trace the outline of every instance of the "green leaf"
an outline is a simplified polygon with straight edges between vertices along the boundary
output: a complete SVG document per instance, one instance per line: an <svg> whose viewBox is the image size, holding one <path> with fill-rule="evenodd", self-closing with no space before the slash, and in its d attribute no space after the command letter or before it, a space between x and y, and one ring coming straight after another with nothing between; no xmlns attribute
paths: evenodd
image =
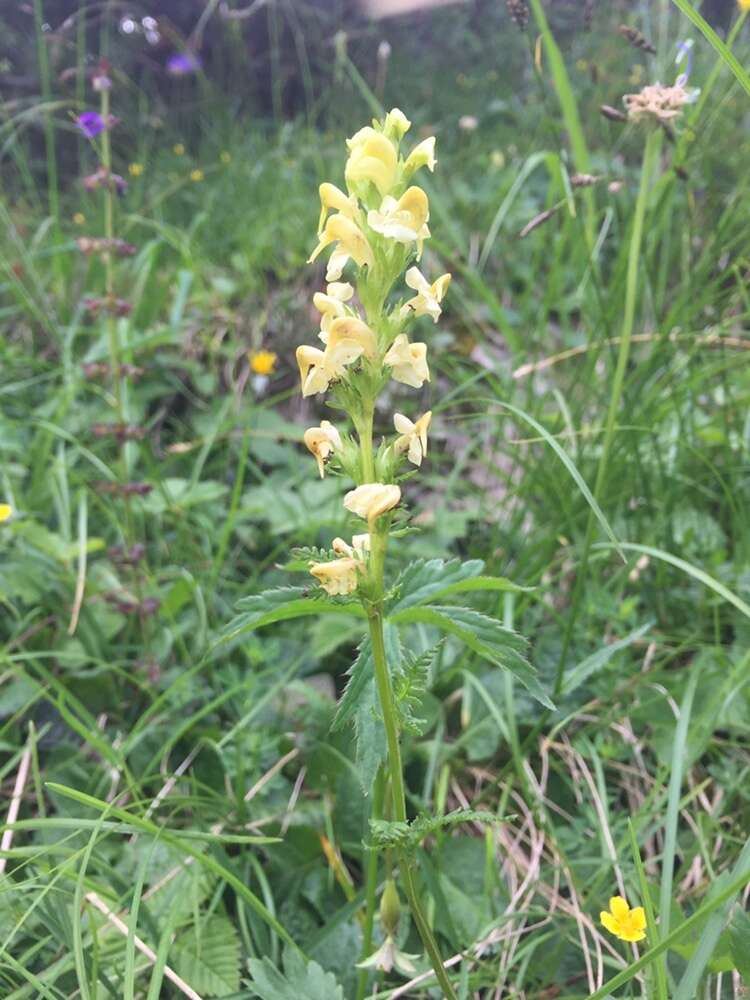
<svg viewBox="0 0 750 1000"><path fill-rule="evenodd" d="M268 958L249 960L249 967L255 994L262 1000L330 1000L344 1000L343 989L332 974L324 971L322 967L313 961L306 964L303 958L295 953L286 952L284 958L284 973L279 971Z"/></svg>
<svg viewBox="0 0 750 1000"><path fill-rule="evenodd" d="M473 609L462 607L431 606L410 608L393 615L391 620L399 624L418 623L430 624L461 639L469 648L496 665L508 670L525 686L531 695L547 707L554 710L554 706L539 683L534 669L523 654L527 644L525 639L513 630L506 628L497 621Z"/></svg>
<svg viewBox="0 0 750 1000"><path fill-rule="evenodd" d="M214 645L224 644L258 628L281 621L317 614L341 614L364 618L364 612L360 604L352 602L335 602L322 597L307 597L307 588L297 587L273 589L258 595L242 599L237 605L243 612L230 621L220 634Z"/></svg>
<svg viewBox="0 0 750 1000"><path fill-rule="evenodd" d="M359 701L367 684L373 677L373 664L369 637L365 637L359 648L357 658L347 672L349 676L349 680L340 699L334 719L331 726L331 732L339 730L355 715Z"/></svg>
<svg viewBox="0 0 750 1000"><path fill-rule="evenodd" d="M370 823L373 845L379 848L393 848L409 850L415 850L425 838L447 828L451 828L466 822L498 823L504 819L491 812L468 809L459 809L445 815L436 817L422 814L410 822L371 819Z"/></svg>
<svg viewBox="0 0 750 1000"><path fill-rule="evenodd" d="M465 591L522 591L530 588L523 588L504 578L481 576L485 564L480 560L461 561L453 560L446 562L441 559L415 561L403 570L395 582L393 599L386 607L386 615L436 599Z"/></svg>
<svg viewBox="0 0 750 1000"><path fill-rule="evenodd" d="M178 938L174 948L176 972L200 994L213 997L225 997L237 992L240 987L240 941L233 924L225 917L212 917L203 924L199 931L194 925Z"/></svg>
<svg viewBox="0 0 750 1000"><path fill-rule="evenodd" d="M732 918L729 929L731 946L731 953L736 968L747 985L750 985L750 914L737 907Z"/></svg>
<svg viewBox="0 0 750 1000"><path fill-rule="evenodd" d="M419 710L428 686L430 668L442 644L442 639L432 647L419 655L406 650L403 654L399 670L394 673L393 682L395 699L401 727L421 735L425 725L425 720L418 718L415 713Z"/></svg>
<svg viewBox="0 0 750 1000"><path fill-rule="evenodd" d="M626 648L644 636L653 627L653 622L649 622L624 637L600 649L582 661L566 674L562 694L567 695L572 693L595 673L602 669L620 651Z"/></svg>
<svg viewBox="0 0 750 1000"><path fill-rule="evenodd" d="M354 718L356 749L356 767L363 793L368 796L379 767L385 758L386 736L383 722L379 712L379 706L374 679L370 679L363 689L356 707Z"/></svg>

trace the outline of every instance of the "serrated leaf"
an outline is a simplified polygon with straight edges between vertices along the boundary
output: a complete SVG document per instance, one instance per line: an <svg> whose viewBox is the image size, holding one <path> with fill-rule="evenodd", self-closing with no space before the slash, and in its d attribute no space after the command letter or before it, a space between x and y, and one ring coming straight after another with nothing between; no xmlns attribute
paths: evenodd
<svg viewBox="0 0 750 1000"><path fill-rule="evenodd" d="M336 602L320 597L308 597L306 588L296 587L273 589L258 595L242 599L237 605L243 612L230 621L220 634L215 644L219 645L233 640L253 630L278 622L311 615L324 614L341 614L363 618L366 614L359 603Z"/></svg>
<svg viewBox="0 0 750 1000"><path fill-rule="evenodd" d="M347 672L350 678L339 702L336 714L331 727L332 732L341 729L356 713L358 704L367 683L373 676L373 666L369 636L364 638L359 648L357 658L352 666ZM392 623L384 621L384 642L388 666L392 673L400 669L401 653L400 641L398 630Z"/></svg>
<svg viewBox="0 0 750 1000"><path fill-rule="evenodd" d="M504 819L490 812L467 809L460 809L438 817L422 814L410 822L396 821L388 821L376 819L370 821L373 844L379 848L393 847L402 850L415 850L425 838L442 830L467 822L497 823Z"/></svg>
<svg viewBox="0 0 750 1000"><path fill-rule="evenodd" d="M449 606L430 605L408 608L393 615L392 620L398 624L419 623L430 624L461 639L469 648L496 665L509 670L526 687L530 694L548 708L554 709L554 705L550 700L539 683L534 669L523 654L527 644L526 640L516 632L505 627L498 621L470 608Z"/></svg>
<svg viewBox="0 0 750 1000"><path fill-rule="evenodd" d="M525 591L534 589L522 587L505 578L500 577L480 576L485 564L480 560L472 560L464 562L453 560L446 562L440 558L431 560L419 560L409 565L399 576L394 587L395 597L386 613L391 614L397 611L458 593L475 591Z"/></svg>
<svg viewBox="0 0 750 1000"><path fill-rule="evenodd" d="M344 1000L343 989L332 974L324 971L322 967L313 961L306 964L303 957L287 950L284 959L284 972L279 971L268 958L250 960L248 964L252 978L252 985L259 1000Z"/></svg>
<svg viewBox="0 0 750 1000"><path fill-rule="evenodd" d="M379 767L385 758L386 739L385 728L379 713L379 708L374 679L370 679L362 691L355 710L354 719L356 747L355 755L357 772L364 795L369 795Z"/></svg>
<svg viewBox="0 0 750 1000"><path fill-rule="evenodd" d="M193 926L178 938L174 948L175 964L177 973L200 994L211 997L225 997L237 992L240 987L240 944L238 935L232 923L224 917L212 917L203 924L199 931Z"/></svg>
<svg viewBox="0 0 750 1000"><path fill-rule="evenodd" d="M419 710L427 688L430 667L442 643L441 639L437 644L420 655L405 651L402 656L400 669L395 673L393 683L397 709L402 727L418 734L422 732L425 722L414 714Z"/></svg>

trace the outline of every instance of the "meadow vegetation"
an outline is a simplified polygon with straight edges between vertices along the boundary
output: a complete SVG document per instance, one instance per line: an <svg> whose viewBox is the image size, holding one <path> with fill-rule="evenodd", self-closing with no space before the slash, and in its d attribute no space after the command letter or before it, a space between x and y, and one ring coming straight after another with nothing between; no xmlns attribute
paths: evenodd
<svg viewBox="0 0 750 1000"><path fill-rule="evenodd" d="M192 39L164 36L180 62L143 72L132 53L159 24L123 36L121 8L86 9L47 32L40 0L35 3L35 49L18 50L35 87L5 100L0 127L0 815L0 994L4 1000L215 997L326 1000L398 997L727 1000L750 992L750 173L746 170L750 93L748 2L734 6L728 31L716 35L689 0L642 3L471 3L395 20L339 26L309 3L261 4L248 20L224 19L213 3ZM316 446L327 475L321 477L302 433L325 419L351 434L346 415L301 392L296 348L317 341L327 256L306 263L318 241L320 182L345 187L346 138L396 106L413 122L403 151L435 135L438 165L415 178L429 198L431 235L418 266L430 282L451 273L439 324L418 315L411 338L427 343L431 380L417 388L383 379L374 413L374 445L393 432L393 415L432 412L429 446L418 470L398 482L410 519L396 519L380 584L357 605L308 567L334 558L332 540L364 529L341 503L368 461ZM383 616L405 784L401 816L375 686L358 683L373 659L366 633L372 606ZM244 32L258 23L268 38L243 91ZM658 81L683 93L624 100ZM430 939L447 965L439 986L429 963ZM389 484L407 469L377 458ZM368 322L387 308L374 292Z"/></svg>

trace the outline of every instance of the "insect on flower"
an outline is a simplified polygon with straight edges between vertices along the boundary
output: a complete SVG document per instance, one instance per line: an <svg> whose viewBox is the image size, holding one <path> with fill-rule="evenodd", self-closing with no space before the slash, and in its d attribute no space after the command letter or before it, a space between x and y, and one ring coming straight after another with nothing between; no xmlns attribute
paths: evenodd
<svg viewBox="0 0 750 1000"><path fill-rule="evenodd" d="M603 926L621 940L628 942L636 942L645 939L646 920L644 907L637 907L631 910L626 900L620 896L610 897L609 904L610 910L600 912L600 919Z"/></svg>

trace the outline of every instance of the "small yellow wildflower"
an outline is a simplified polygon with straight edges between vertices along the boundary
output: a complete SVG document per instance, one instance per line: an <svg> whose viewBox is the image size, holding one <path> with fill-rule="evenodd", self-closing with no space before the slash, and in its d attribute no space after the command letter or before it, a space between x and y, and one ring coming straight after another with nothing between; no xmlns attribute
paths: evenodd
<svg viewBox="0 0 750 1000"><path fill-rule="evenodd" d="M347 493L344 499L344 505L347 510L367 520L370 525L380 516L394 508L400 502L401 494L400 488L395 484L367 483Z"/></svg>
<svg viewBox="0 0 750 1000"><path fill-rule="evenodd" d="M13 509L12 506L6 503L0 503L0 524L10 519L13 513Z"/></svg>
<svg viewBox="0 0 750 1000"><path fill-rule="evenodd" d="M631 910L626 900L620 896L616 896L609 899L610 912L602 911L600 917L602 925L611 933L623 941L632 942L640 941L645 938L646 919L644 907L637 907Z"/></svg>
<svg viewBox="0 0 750 1000"><path fill-rule="evenodd" d="M338 431L328 420L322 420L319 428L310 428L305 431L303 440L306 446L315 458L319 469L320 477L324 479L325 469L325 460L337 449L342 448L342 440Z"/></svg>
<svg viewBox="0 0 750 1000"><path fill-rule="evenodd" d="M318 581L323 589L331 596L341 596L353 593L357 589L359 575L364 565L357 559L345 557L329 563L317 563L310 566L310 572Z"/></svg>
<svg viewBox="0 0 750 1000"><path fill-rule="evenodd" d="M82 226L86 221L86 216L81 212L77 212L73 215L72 219L75 225Z"/></svg>
<svg viewBox="0 0 750 1000"><path fill-rule="evenodd" d="M248 352L248 357L252 371L256 374L267 376L274 372L278 357L276 353L268 350L260 350Z"/></svg>
<svg viewBox="0 0 750 1000"><path fill-rule="evenodd" d="M750 11L750 0L738 0L738 4L741 11L746 12Z"/></svg>
<svg viewBox="0 0 750 1000"><path fill-rule="evenodd" d="M406 451L408 459L413 465L420 466L423 458L427 451L427 434L432 415L432 411L428 411L415 422L413 422L403 414L394 413L394 424L396 431L401 435L394 443L395 452L400 453Z"/></svg>
<svg viewBox="0 0 750 1000"><path fill-rule="evenodd" d="M392 368L392 377L397 381L415 388L421 388L424 382L430 380L429 368L426 360L427 346L423 343L409 343L407 336L403 334L399 334L383 358L384 364Z"/></svg>
<svg viewBox="0 0 750 1000"><path fill-rule="evenodd" d="M132 162L128 167L129 174L134 177L138 177L142 175L144 168L143 164L138 162Z"/></svg>
<svg viewBox="0 0 750 1000"><path fill-rule="evenodd" d="M183 143L178 143L173 146L173 151L175 155L180 156L185 155L185 147Z"/></svg>
<svg viewBox="0 0 750 1000"><path fill-rule="evenodd" d="M220 161L224 164L229 164L232 158L230 153L227 151L222 151L220 154Z"/></svg>
<svg viewBox="0 0 750 1000"><path fill-rule="evenodd" d="M189 176L191 181L196 182L200 182L204 180L204 172L200 169L196 168L191 171Z"/></svg>

